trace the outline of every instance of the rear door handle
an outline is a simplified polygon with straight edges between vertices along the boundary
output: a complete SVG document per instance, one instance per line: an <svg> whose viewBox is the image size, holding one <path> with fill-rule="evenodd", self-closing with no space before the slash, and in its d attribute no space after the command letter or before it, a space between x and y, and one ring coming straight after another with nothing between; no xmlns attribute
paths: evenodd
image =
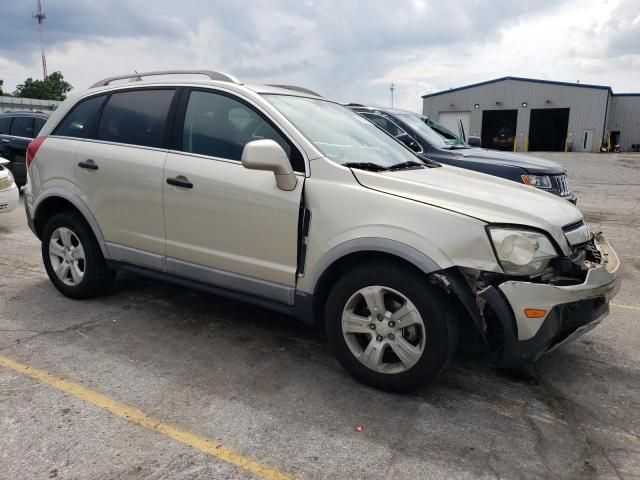
<svg viewBox="0 0 640 480"><path fill-rule="evenodd" d="M81 168L91 170L98 170L98 167L92 159L89 159L83 162L79 162L78 165Z"/></svg>
<svg viewBox="0 0 640 480"><path fill-rule="evenodd" d="M2 142L9 143L10 141L10 139L8 139L2 138L2 140L1 138Z"/></svg>
<svg viewBox="0 0 640 480"><path fill-rule="evenodd" d="M193 188L193 183L189 182L189 180L184 176L181 175L174 178L167 178L166 181L167 184L178 187L190 189Z"/></svg>

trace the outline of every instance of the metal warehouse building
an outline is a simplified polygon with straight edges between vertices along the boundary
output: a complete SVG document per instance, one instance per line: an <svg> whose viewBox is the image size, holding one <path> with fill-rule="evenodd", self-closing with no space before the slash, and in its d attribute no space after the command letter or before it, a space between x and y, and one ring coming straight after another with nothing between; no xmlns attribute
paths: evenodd
<svg viewBox="0 0 640 480"><path fill-rule="evenodd" d="M614 94L611 87L513 77L505 77L423 96L423 113L457 133L460 123L466 135L480 136L484 147L522 151L598 151L601 147L611 149L618 144L623 151L640 150L640 93L628 94Z"/></svg>

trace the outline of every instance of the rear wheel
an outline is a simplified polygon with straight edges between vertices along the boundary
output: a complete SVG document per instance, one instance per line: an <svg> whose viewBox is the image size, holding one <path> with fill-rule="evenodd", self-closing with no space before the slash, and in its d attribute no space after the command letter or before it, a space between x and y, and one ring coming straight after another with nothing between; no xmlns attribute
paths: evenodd
<svg viewBox="0 0 640 480"><path fill-rule="evenodd" d="M90 229L82 217L74 212L66 211L52 216L47 222L43 230L42 241L42 254L45 268L50 279L56 288L67 297L78 299L90 298L97 295L108 289L115 276L115 272L108 269L97 242Z"/></svg>
<svg viewBox="0 0 640 480"><path fill-rule="evenodd" d="M325 322L330 343L342 365L358 380L380 389L392 391L410 391L426 384L436 378L449 362L455 351L458 339L458 325L445 293L430 284L425 275L392 262L381 262L363 266L346 273L337 283L328 296Z"/></svg>

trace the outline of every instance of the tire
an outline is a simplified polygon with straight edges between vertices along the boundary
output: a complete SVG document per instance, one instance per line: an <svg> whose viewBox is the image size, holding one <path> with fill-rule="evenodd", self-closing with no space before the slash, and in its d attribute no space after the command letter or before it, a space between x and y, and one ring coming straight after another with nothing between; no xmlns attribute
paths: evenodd
<svg viewBox="0 0 640 480"><path fill-rule="evenodd" d="M100 248L90 228L80 214L72 211L64 211L51 217L44 226L42 237L42 256L46 271L52 283L65 296L75 299L87 299L98 295L108 290L115 277L115 271L108 269ZM59 268L60 275L55 271Z"/></svg>
<svg viewBox="0 0 640 480"><path fill-rule="evenodd" d="M325 311L325 327L330 345L343 367L358 380L377 389L395 392L405 392L412 391L429 383L438 377L452 359L458 344L458 322L446 293L430 283L426 275L392 261L380 261L355 268L342 276L337 282L329 294ZM375 314L371 315L370 305L379 305L384 304Z"/></svg>

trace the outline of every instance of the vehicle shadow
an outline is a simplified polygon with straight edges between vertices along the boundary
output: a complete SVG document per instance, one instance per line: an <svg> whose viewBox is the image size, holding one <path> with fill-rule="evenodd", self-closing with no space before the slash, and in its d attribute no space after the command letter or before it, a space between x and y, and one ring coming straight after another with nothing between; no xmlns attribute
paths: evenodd
<svg viewBox="0 0 640 480"><path fill-rule="evenodd" d="M353 442L365 441L377 458L364 457L360 460L400 468L406 461L425 466L446 465L450 472L471 472L473 476L521 477L578 477L595 472L610 472L599 438L591 433L590 413L607 401L586 394L578 401L558 383L584 383L580 391L587 392L592 382L593 363L575 362L574 353L558 352L524 376L495 370L477 354L461 353L436 382L412 394L400 395L378 391L356 382L342 369L332 355L320 330L279 314L231 300L122 272L110 295L78 303L60 296L46 280L32 282L19 293L23 299L46 295L47 325L53 330L57 315L64 311L69 327L82 332L49 337L66 356L83 360L91 371L94 362L117 371L120 365L127 366L129 374L118 373L112 380L121 392L138 392L142 376L156 409L194 430L215 427L219 415L238 428L259 428L264 442L298 437L308 430L323 447L316 455L341 457ZM598 426L620 430L621 426L604 418ZM631 378L617 376L617 386L622 389ZM608 366L597 367L605 377ZM238 411L250 419L237 418ZM313 457L313 452L298 452Z"/></svg>

